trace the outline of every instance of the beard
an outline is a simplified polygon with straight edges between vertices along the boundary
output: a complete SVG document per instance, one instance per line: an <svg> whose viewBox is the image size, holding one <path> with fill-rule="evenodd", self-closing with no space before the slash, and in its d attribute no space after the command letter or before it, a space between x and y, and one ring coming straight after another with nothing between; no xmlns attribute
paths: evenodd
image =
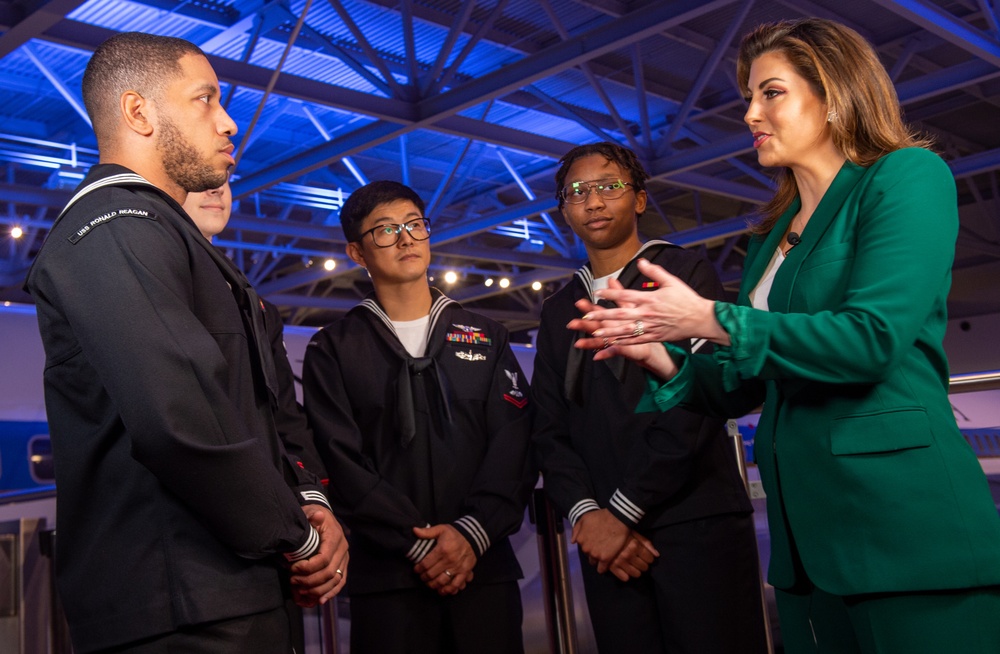
<svg viewBox="0 0 1000 654"><path fill-rule="evenodd" d="M185 139L173 121L165 116L161 120L160 130L157 137L156 147L161 152L165 171L172 181L189 193L201 192L222 186L228 179L228 170L219 172Z"/></svg>

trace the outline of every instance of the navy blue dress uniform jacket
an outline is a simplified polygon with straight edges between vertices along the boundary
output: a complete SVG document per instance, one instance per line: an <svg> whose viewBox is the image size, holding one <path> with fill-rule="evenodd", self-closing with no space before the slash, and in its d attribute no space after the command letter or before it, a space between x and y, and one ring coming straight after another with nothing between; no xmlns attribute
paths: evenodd
<svg viewBox="0 0 1000 654"><path fill-rule="evenodd" d="M535 420L533 443L547 495L557 508L573 522L590 509L607 508L627 525L642 531L699 518L728 513L749 513L752 509L737 468L731 442L724 433L723 422L679 408L664 412L635 412L646 390L646 373L634 363L619 358L594 362L592 354L573 347L580 335L565 328L568 321L581 315L573 303L582 298L592 299L593 274L588 264L563 288L544 303L532 381ZM652 283L634 268L639 257L647 258L686 281L702 295L718 298L723 291L710 264L697 254L660 241L647 242L618 278L627 288L640 289ZM679 345L690 350L690 342Z"/></svg>
<svg viewBox="0 0 1000 654"><path fill-rule="evenodd" d="M276 554L311 553L316 538L300 506L322 496L318 480L291 464L275 434L267 382L274 374L256 345L267 340L252 327L263 325L260 307L248 302L247 282L225 264L175 201L122 166L97 165L79 187L103 183L71 205L55 223L29 274L26 286L34 296L46 355L45 397L54 454L58 499L57 582L77 653L105 648L196 624L273 609L283 605L282 581L288 576Z"/></svg>
<svg viewBox="0 0 1000 654"><path fill-rule="evenodd" d="M534 479L528 464L529 430L528 385L508 343L508 334L500 324L463 309L434 288L426 356L411 358L395 334L390 320L373 295L313 337L306 351L303 374L305 408L329 477L328 492L336 514L350 529L351 569L347 588L351 594L378 592L424 586L412 567L431 550L435 542L417 539L412 528L449 522L469 541L478 557L472 585L517 580L522 574L507 536L519 530Z"/></svg>
<svg viewBox="0 0 1000 654"><path fill-rule="evenodd" d="M274 417L276 429L289 457L301 468L321 477L320 481L325 486L328 481L325 477L325 467L317 452L312 431L303 408L298 401L295 389L296 378L289 359L284 340L284 327L278 307L264 299L266 327L277 375L277 405Z"/></svg>

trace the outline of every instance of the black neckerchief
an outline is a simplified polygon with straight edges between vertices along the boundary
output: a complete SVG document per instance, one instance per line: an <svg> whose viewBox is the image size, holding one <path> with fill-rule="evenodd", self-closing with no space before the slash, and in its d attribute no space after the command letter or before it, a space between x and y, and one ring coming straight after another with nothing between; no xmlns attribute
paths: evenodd
<svg viewBox="0 0 1000 654"><path fill-rule="evenodd" d="M445 296L435 288L431 288L432 304L429 315L427 348L423 356L413 357L401 343L390 318L373 292L353 311L363 309L360 315L365 315L392 350L401 360L396 383L396 427L402 448L408 447L417 433L416 406L418 400L416 387L422 387L425 373L437 387L440 400L437 404L441 420L446 429L452 422L450 386L446 375L437 362L437 357L445 344L439 328L439 320L445 308L451 305L459 306L456 302Z"/></svg>

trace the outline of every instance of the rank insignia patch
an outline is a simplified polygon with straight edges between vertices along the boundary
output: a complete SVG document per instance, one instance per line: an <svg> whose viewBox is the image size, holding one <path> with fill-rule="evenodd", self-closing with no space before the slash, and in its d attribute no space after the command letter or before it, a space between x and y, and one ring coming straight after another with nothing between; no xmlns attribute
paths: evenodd
<svg viewBox="0 0 1000 654"><path fill-rule="evenodd" d="M524 394L518 387L518 380L519 374L505 369L505 374L511 383L511 388L504 394L503 398L507 401L513 404L519 408L524 408L528 401Z"/></svg>
<svg viewBox="0 0 1000 654"><path fill-rule="evenodd" d="M480 327L476 327L463 325L453 324L454 330L446 333L446 341L451 342L476 345L491 345L492 340L483 333Z"/></svg>

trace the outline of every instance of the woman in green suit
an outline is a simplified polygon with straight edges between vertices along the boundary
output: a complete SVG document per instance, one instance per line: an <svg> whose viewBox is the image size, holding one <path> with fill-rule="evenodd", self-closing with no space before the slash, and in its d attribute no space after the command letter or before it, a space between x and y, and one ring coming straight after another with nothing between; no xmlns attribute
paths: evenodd
<svg viewBox="0 0 1000 654"><path fill-rule="evenodd" d="M948 167L904 124L892 84L871 46L852 30L827 20L808 19L764 25L743 38L736 75L749 103L746 115L761 165L782 169L778 190L754 226L737 304L707 301L660 268L646 262L639 269L660 286L653 293L612 288L597 294L619 305L606 310L583 301L579 306L587 315L569 326L595 335L577 346L598 349L595 359L619 355L637 360L652 371L647 407L665 409L680 403L723 416L741 415L763 404L755 439L756 458L766 492L771 543L770 581L775 587L786 652L849 652L908 654L1000 652L1000 521L978 461L958 430L947 396L948 370L942 344L958 220L956 188ZM700 337L716 343L715 354L687 356L659 342Z"/></svg>

